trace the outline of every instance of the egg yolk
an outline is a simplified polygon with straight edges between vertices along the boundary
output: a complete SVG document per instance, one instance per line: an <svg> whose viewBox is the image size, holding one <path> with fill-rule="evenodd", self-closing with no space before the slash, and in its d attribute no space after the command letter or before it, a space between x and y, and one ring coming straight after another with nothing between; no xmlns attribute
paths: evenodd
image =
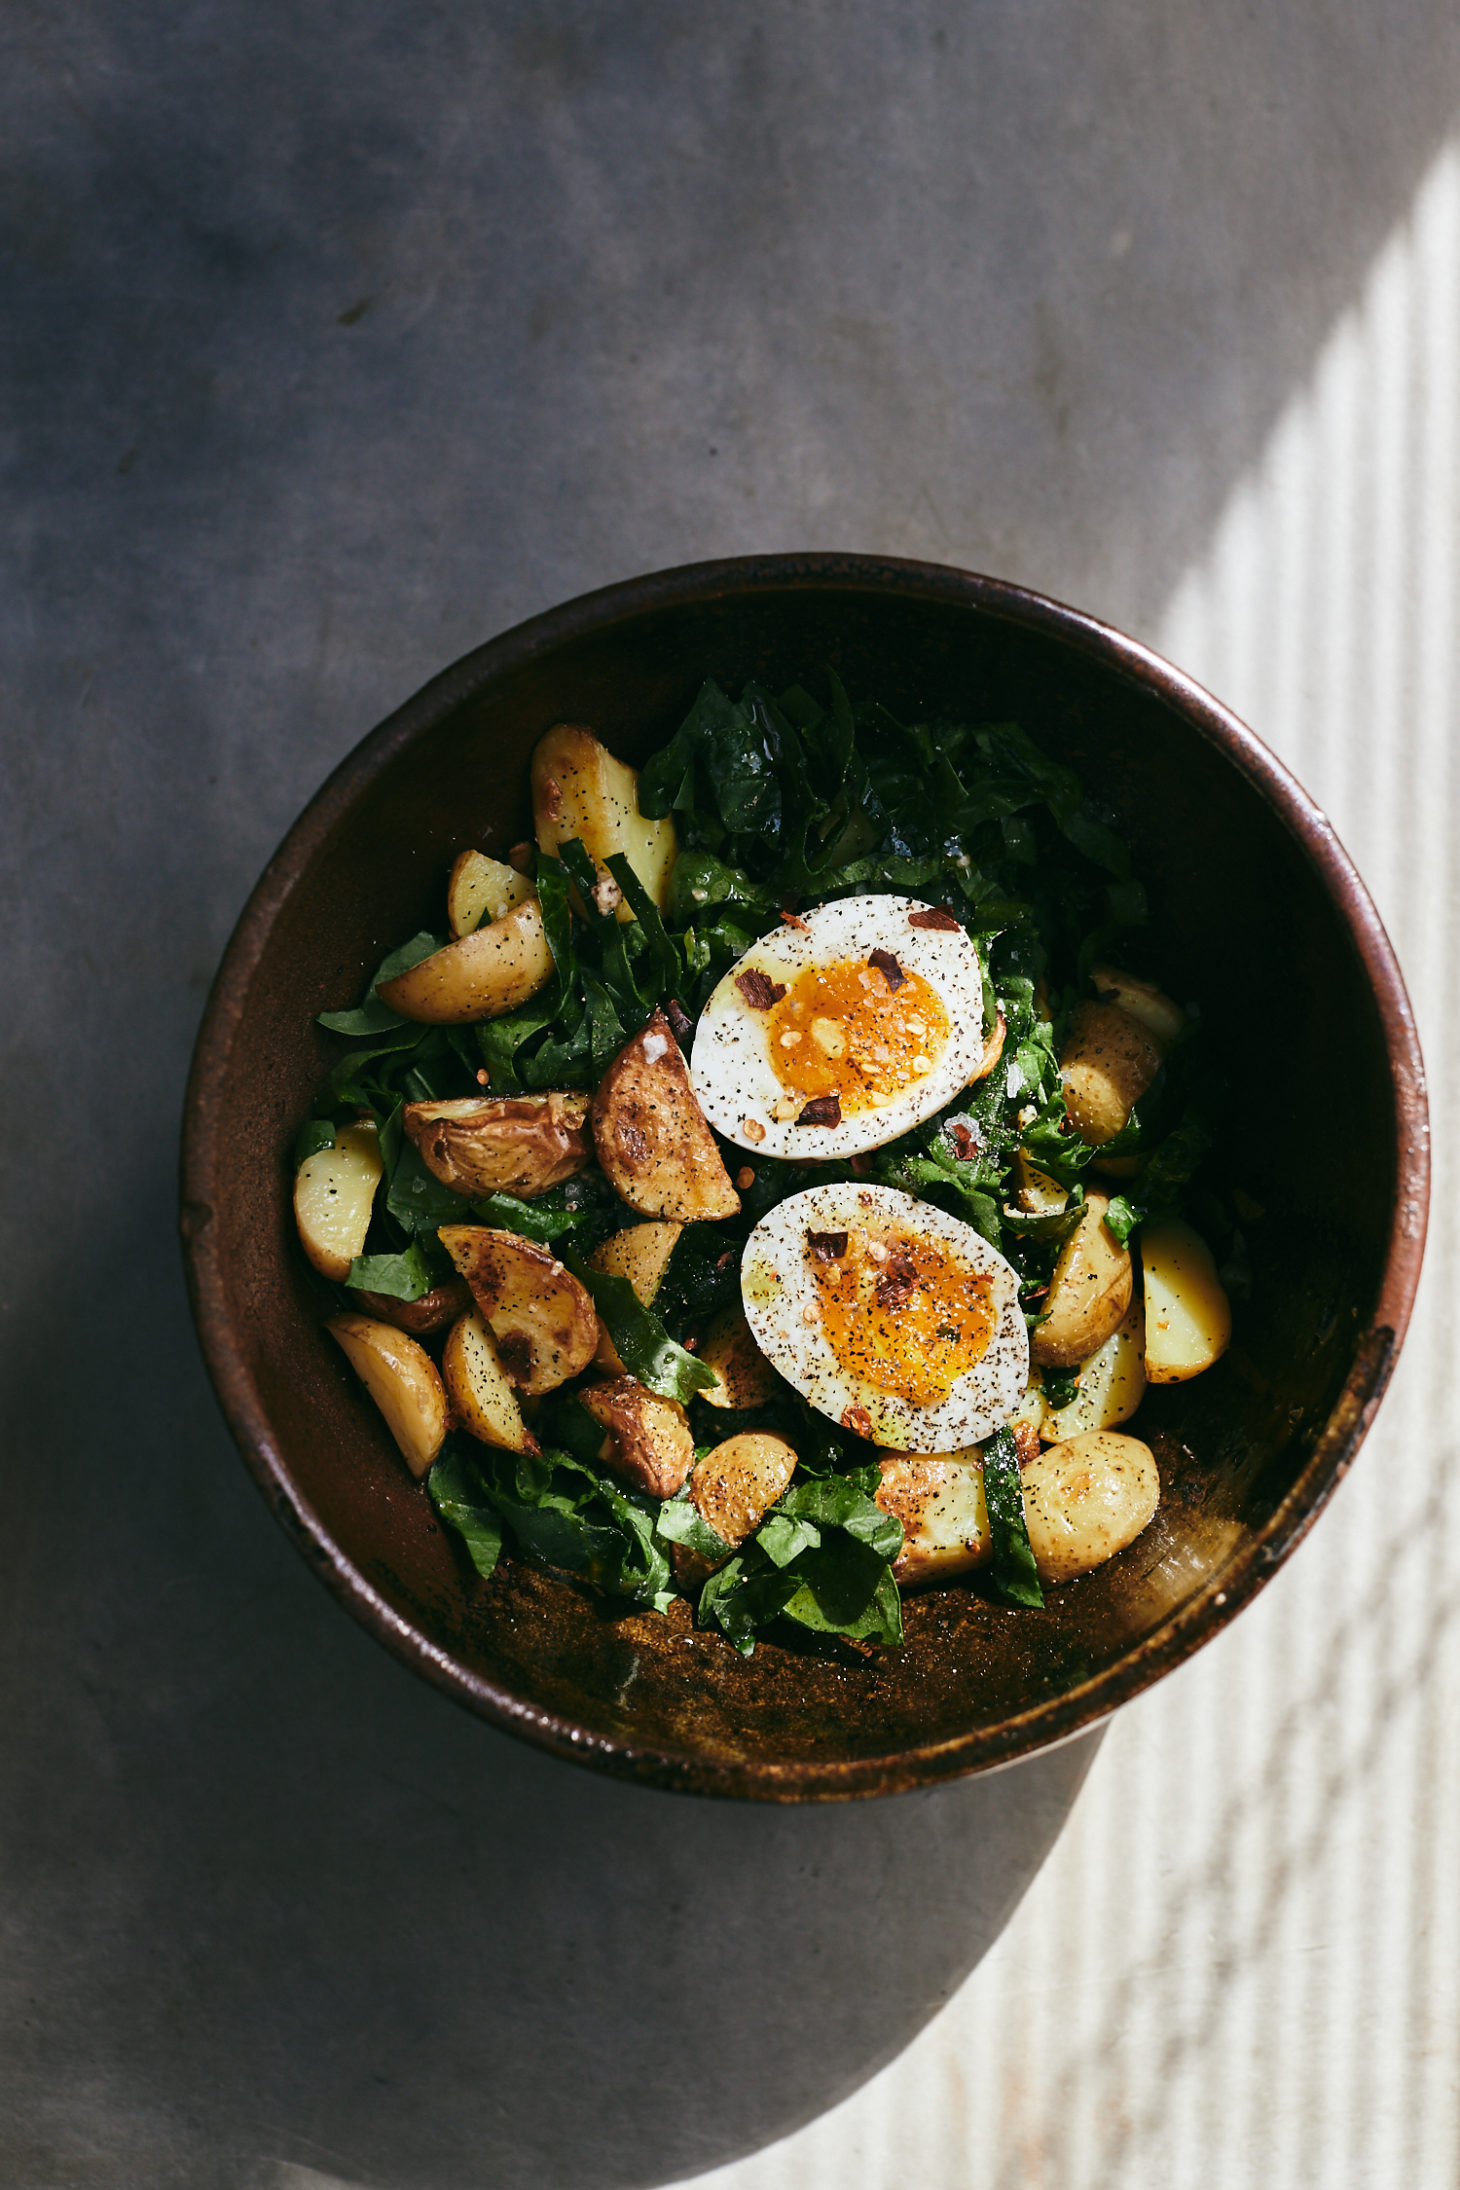
<svg viewBox="0 0 1460 2190"><path fill-rule="evenodd" d="M940 1242L900 1231L878 1235L855 1229L828 1237L827 1245L846 1242L841 1254L821 1256L811 1245L808 1263L816 1286L823 1331L839 1362L850 1374L921 1409L945 1400L956 1381L982 1358L992 1338L995 1320L989 1278L968 1268Z"/></svg>
<svg viewBox="0 0 1460 2190"><path fill-rule="evenodd" d="M805 1101L837 1095L843 1116L884 1105L931 1070L949 1039L950 1018L937 992L918 974L903 969L895 986L884 972L864 959L804 968L768 1014L767 1047L773 1070L788 1093Z"/></svg>

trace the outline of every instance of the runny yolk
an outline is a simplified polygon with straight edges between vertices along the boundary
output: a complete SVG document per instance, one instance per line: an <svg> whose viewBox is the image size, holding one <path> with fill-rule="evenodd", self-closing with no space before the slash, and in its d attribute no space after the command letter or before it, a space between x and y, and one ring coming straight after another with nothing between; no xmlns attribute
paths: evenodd
<svg viewBox="0 0 1460 2190"><path fill-rule="evenodd" d="M844 1116L885 1104L931 1070L949 1040L949 1016L937 992L920 975L907 970L895 987L881 970L864 959L804 968L768 1015L767 1048L774 1071L787 1092L804 1100L836 1094Z"/></svg>
<svg viewBox="0 0 1460 2190"><path fill-rule="evenodd" d="M908 1233L873 1234L857 1229L849 1231L844 1254L823 1260L809 1251L809 1266L817 1287L822 1329L840 1364L851 1374L920 1408L943 1401L959 1377L977 1364L987 1350L995 1325L988 1278L969 1269L939 1242Z"/></svg>

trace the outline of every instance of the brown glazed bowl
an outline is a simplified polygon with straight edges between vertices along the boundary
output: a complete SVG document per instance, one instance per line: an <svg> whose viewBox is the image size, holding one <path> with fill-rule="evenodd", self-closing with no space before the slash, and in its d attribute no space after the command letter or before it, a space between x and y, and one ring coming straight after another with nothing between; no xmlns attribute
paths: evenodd
<svg viewBox="0 0 1460 2190"><path fill-rule="evenodd" d="M761 1799L820 1799L896 1791L1013 1760L1094 1722L1185 1659L1253 1596L1298 1543L1356 1454L1392 1369L1417 1285L1428 1205L1427 1120L1421 1053L1399 970L1374 908L1327 822L1253 734L1200 688L1147 650L1082 614L1010 585L949 569L856 556L804 555L721 561L638 579L569 603L483 646L436 679L355 748L298 820L254 892L223 960L200 1034L186 1103L182 1223L196 1324L223 1410L255 1479L300 1550L352 1613L406 1662L497 1726L602 1769L665 1787ZM526 763L535 738L557 720L584 721L636 762L669 736L705 675L785 685L826 666L902 714L1014 719L1081 775L1124 833L1150 886L1153 967L1182 998L1198 998L1229 1059L1237 1180L1267 1213L1251 1232L1254 1284L1223 1362L1194 1383L1151 1392L1134 1426L1156 1449L1164 1482L1159 1517L1124 1555L1051 1595L1044 1613L1005 1611L960 1583L909 1598L905 1649L870 1660L761 1644L752 1659L655 1614L620 1616L579 1588L508 1558L482 1582L443 1530L320 1320L321 1295L293 1236L289 1149L337 1050L314 1015L354 1003L385 949L441 917L445 874L464 845L503 852L530 831Z"/></svg>

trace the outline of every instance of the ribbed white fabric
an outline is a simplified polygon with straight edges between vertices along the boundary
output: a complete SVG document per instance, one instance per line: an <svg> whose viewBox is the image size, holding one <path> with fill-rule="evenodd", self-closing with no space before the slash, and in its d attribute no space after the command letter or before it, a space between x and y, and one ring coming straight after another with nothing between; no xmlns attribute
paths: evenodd
<svg viewBox="0 0 1460 2190"><path fill-rule="evenodd" d="M698 2180L711 2190L1222 2190L1453 2190L1460 2177L1460 1711L1460 1536L1446 1527L1455 1455L1456 1175L1448 1134L1460 1025L1456 981L1456 583L1460 560L1460 151L1432 168L1414 208L1228 506L1208 553L1184 576L1152 641L1240 711L1324 805L1374 892L1406 968L1430 1062L1438 1163L1427 1276L1405 1358L1359 1467L1296 1560L1230 1632L1114 1723L1060 1844L992 1954L909 2051L841 2107L783 2143Z"/></svg>

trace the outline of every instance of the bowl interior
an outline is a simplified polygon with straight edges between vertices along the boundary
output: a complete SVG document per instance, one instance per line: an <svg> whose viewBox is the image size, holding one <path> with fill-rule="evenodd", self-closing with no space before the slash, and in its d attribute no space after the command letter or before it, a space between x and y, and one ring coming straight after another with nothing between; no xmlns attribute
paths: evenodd
<svg viewBox="0 0 1460 2190"><path fill-rule="evenodd" d="M804 572L620 589L481 650L369 739L304 816L246 914L205 1023L191 1101L188 1166L192 1277L209 1364L251 1465L325 1574L386 1640L487 1715L567 1751L663 1781L735 1792L821 1794L893 1786L1017 1753L1109 1707L1132 1689L1187 1647L1218 1620L1213 1585L1252 1586L1252 1550L1277 1511L1315 1507L1346 1455L1322 1440L1376 1312L1399 1185L1396 1101L1383 1017L1351 926L1310 850L1189 699L1075 620L998 588ZM292 1237L289 1147L338 1049L314 1014L354 1002L382 952L421 926L439 926L448 864L469 843L501 854L529 829L525 768L534 739L555 720L582 720L633 761L663 742L706 674L786 684L831 663L854 693L879 696L900 713L1017 720L1081 776L1126 836L1150 888L1149 967L1181 999L1199 999L1227 1065L1238 1182L1266 1214L1250 1231L1254 1284L1225 1360L1193 1385L1150 1393L1134 1428L1155 1446L1164 1478L1160 1517L1125 1555L1051 1596L1043 1614L1005 1612L963 1584L909 1598L906 1649L876 1661L762 1645L751 1660L671 1619L614 1613L574 1586L506 1559L490 1582L477 1579L406 1473L373 1407L320 1327L321 1297Z"/></svg>

